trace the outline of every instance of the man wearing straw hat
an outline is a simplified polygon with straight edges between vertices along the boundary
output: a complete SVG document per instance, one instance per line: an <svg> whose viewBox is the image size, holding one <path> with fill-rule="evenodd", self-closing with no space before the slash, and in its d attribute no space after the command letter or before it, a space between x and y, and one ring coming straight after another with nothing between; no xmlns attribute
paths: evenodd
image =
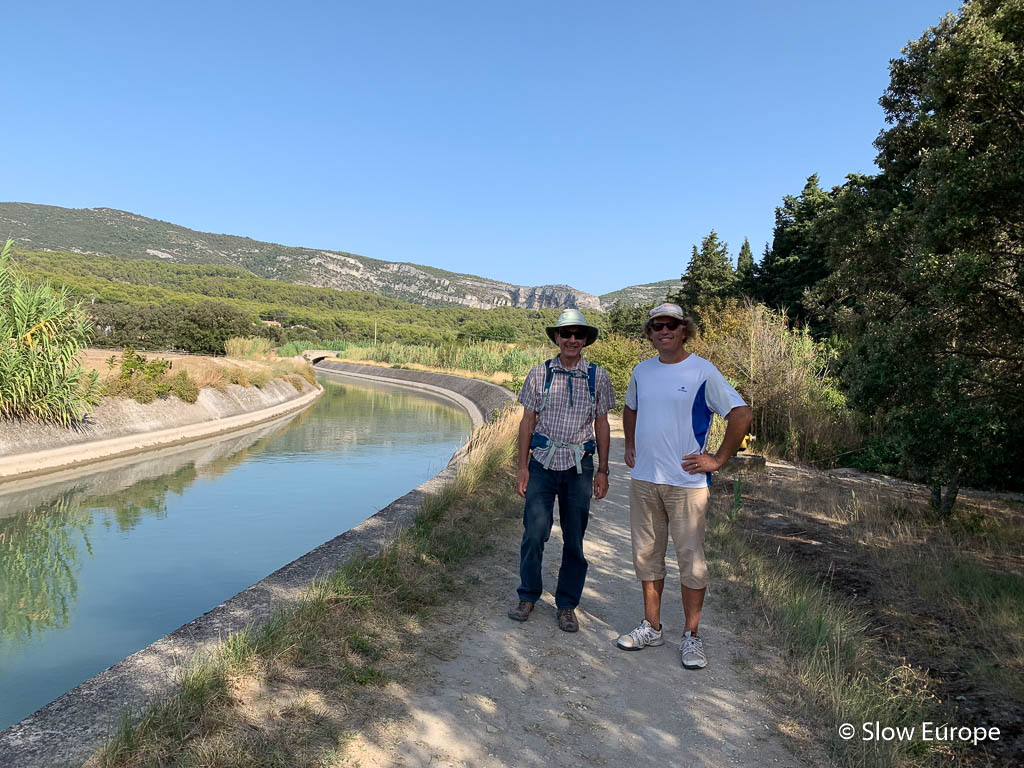
<svg viewBox="0 0 1024 768"><path fill-rule="evenodd" d="M546 328L547 335L559 348L559 355L529 371L518 400L525 407L518 434L518 494L525 498L524 527L521 548L519 603L507 613L511 619L526 622L542 592L541 566L544 547L552 529L554 501L558 498L563 550L555 596L558 626L562 631L575 632L580 628L575 613L581 597L588 566L583 550L583 539L588 523L591 496L599 500L607 494L610 432L607 414L616 404L608 372L582 358L582 349L597 340L598 329L588 324L582 312L572 309L562 312L555 325Z"/></svg>

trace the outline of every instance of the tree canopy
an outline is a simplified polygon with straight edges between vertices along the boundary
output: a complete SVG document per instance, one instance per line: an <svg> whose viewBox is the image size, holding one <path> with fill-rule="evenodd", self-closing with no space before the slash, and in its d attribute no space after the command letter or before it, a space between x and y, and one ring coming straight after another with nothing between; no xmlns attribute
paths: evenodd
<svg viewBox="0 0 1024 768"><path fill-rule="evenodd" d="M1024 1L975 0L913 41L891 65L891 81L880 102L890 126L876 139L878 176L852 176L838 192L835 210L827 216L831 277L819 286L820 302L850 342L846 373L853 403L866 412L879 414L879 423L897 446L902 471L930 482L938 507L948 513L961 483L1005 485L1024 463L1024 452L1012 432L1024 414L1024 94Z"/></svg>

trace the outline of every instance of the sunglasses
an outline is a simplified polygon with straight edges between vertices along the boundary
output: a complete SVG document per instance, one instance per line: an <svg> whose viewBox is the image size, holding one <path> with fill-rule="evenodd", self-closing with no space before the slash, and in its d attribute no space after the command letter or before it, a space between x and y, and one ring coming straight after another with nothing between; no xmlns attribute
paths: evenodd
<svg viewBox="0 0 1024 768"><path fill-rule="evenodd" d="M681 326L681 321L674 319L670 320L664 321L655 321L651 323L651 326L654 331L660 331L664 328L671 330L675 330Z"/></svg>
<svg viewBox="0 0 1024 768"><path fill-rule="evenodd" d="M587 336L586 330L558 329L558 335L563 339L570 339L574 338L578 340L586 340Z"/></svg>

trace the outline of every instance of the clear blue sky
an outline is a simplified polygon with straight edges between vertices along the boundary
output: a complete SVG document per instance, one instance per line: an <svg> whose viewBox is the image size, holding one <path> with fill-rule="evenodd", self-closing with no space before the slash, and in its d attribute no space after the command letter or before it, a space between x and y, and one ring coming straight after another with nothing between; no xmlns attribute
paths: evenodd
<svg viewBox="0 0 1024 768"><path fill-rule="evenodd" d="M426 0L343 2L36 2L5 7L0 83L2 101L0 199L75 207L114 207L202 230L422 264L523 284L566 283L595 294L680 275L695 243L714 227L735 255L747 235L758 258L771 233L775 207L816 171L826 186L841 183L847 173L873 171L873 140L885 124L877 101L888 82L888 60L959 4L950 0L859 0L855 2L604 2L593 0Z"/></svg>

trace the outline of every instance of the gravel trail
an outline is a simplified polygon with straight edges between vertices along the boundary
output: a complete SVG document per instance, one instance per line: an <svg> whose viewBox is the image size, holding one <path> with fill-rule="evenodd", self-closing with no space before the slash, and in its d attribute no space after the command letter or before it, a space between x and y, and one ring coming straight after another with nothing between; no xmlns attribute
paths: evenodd
<svg viewBox="0 0 1024 768"><path fill-rule="evenodd" d="M681 668L678 651L683 626L678 577L671 546L663 612L666 641L663 646L630 653L616 649L615 640L643 618L639 586L632 569L628 519L628 470L622 462L623 438L613 431L610 495L594 505L584 547L591 567L578 616L582 631L573 635L557 629L553 596L546 591L529 620L521 625L506 618L518 584L518 536L509 536L476 567L474 590L436 615L432 621L430 662L415 686L387 691L399 699L404 716L353 736L344 763L365 768L381 766L563 767L590 766L805 766L784 744L755 676L742 661L755 651L738 636L738 619L711 588L700 627L710 662L706 669L692 672ZM554 588L561 548L557 523L545 553L545 589Z"/></svg>

